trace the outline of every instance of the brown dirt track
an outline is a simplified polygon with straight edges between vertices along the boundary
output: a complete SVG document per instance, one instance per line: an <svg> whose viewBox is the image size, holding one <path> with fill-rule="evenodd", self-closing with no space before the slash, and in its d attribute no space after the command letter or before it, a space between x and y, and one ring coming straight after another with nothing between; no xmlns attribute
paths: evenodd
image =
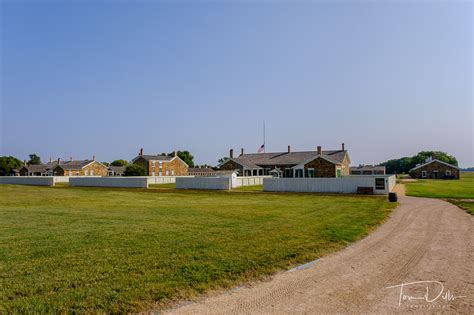
<svg viewBox="0 0 474 315"><path fill-rule="evenodd" d="M244 288L221 294L217 294L203 298L193 303L174 308L165 312L180 314L236 314L355 313L391 313L406 312L474 314L474 240L473 217L455 206L441 200L403 196L403 186L398 186L400 205L392 214L389 220L367 237L341 251L322 258L306 269L282 273L274 276L271 280L252 284ZM431 303L423 300L402 300L399 306L400 289L387 287L416 281L437 281L444 285L444 294ZM439 283L427 285L423 283L405 287L403 293L408 297L422 297L428 285L429 289L429 299L435 298L442 290Z"/></svg>

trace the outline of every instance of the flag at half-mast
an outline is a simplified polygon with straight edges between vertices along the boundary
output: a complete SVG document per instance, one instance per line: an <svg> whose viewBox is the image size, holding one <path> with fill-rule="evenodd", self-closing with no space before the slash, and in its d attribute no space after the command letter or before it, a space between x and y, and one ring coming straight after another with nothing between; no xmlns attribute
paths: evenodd
<svg viewBox="0 0 474 315"><path fill-rule="evenodd" d="M259 153L260 153L264 152L265 148L265 144L262 144L258 150L256 151Z"/></svg>

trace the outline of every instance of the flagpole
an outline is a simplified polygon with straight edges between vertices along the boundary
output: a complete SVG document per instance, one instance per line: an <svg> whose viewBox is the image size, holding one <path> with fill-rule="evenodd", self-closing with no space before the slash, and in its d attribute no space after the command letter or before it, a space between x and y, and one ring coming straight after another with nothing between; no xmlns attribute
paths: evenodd
<svg viewBox="0 0 474 315"><path fill-rule="evenodd" d="M264 140L263 138L264 142L263 140L264 146L264 153L266 153L266 149L265 138L265 121L263 121L263 132Z"/></svg>

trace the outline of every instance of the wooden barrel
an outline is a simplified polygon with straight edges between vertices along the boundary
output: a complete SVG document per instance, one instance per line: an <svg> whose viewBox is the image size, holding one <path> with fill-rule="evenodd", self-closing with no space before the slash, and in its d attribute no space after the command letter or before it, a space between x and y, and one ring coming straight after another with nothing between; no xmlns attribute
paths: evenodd
<svg viewBox="0 0 474 315"><path fill-rule="evenodd" d="M397 193L393 192L390 192L388 198L389 196L389 201L392 202L397 202L398 200L398 198Z"/></svg>

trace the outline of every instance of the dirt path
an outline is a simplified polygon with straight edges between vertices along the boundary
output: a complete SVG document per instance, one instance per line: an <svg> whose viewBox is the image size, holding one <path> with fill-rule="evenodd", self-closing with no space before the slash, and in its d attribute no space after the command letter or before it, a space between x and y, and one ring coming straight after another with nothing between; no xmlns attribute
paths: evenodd
<svg viewBox="0 0 474 315"><path fill-rule="evenodd" d="M249 314L328 313L377 313L414 311L474 314L474 218L464 211L444 201L432 199L400 196L400 205L392 214L390 219L368 237L337 253L324 257L306 269L278 274L269 281L259 283L228 293L204 298L194 303L173 309L167 312L182 314L230 314L245 313ZM402 300L399 307L400 289L387 287L416 281L439 281L429 285L429 299L435 298L444 286L444 294L432 303L421 300ZM402 293L407 296L422 297L426 290L427 283L406 285ZM403 185L398 192L403 194Z"/></svg>

